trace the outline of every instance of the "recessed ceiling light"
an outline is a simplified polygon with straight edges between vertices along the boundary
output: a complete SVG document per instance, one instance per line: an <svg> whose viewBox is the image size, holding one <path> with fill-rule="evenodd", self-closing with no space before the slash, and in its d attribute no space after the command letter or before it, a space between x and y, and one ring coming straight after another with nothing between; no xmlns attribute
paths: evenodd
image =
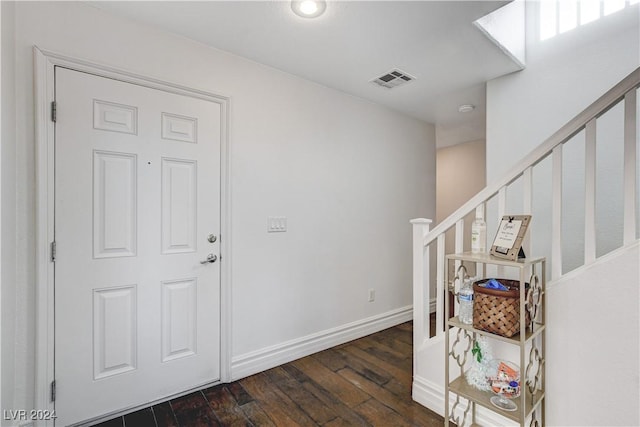
<svg viewBox="0 0 640 427"><path fill-rule="evenodd" d="M470 104L463 104L465 105L461 105L458 107L458 111L461 113L468 113L474 110L475 108L475 106Z"/></svg>
<svg viewBox="0 0 640 427"><path fill-rule="evenodd" d="M291 7L294 13L301 17L308 18L314 18L319 16L323 14L326 9L326 0L293 0L291 3Z"/></svg>

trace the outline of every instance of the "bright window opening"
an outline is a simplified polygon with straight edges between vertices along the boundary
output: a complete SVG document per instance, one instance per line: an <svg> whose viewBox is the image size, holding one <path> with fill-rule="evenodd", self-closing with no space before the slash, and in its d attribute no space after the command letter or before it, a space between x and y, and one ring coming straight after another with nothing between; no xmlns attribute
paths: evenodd
<svg viewBox="0 0 640 427"><path fill-rule="evenodd" d="M601 5L599 0L580 0L580 4L579 8L580 12L580 26L596 20L600 18L600 5Z"/></svg>
<svg viewBox="0 0 640 427"><path fill-rule="evenodd" d="M577 27L577 15L578 9L576 0L564 0L558 3L559 20L558 32L563 33L573 29Z"/></svg>
<svg viewBox="0 0 640 427"><path fill-rule="evenodd" d="M555 0L545 0L540 3L540 39L545 40L554 36L557 34L557 18L556 14L557 8L557 4Z"/></svg>
<svg viewBox="0 0 640 427"><path fill-rule="evenodd" d="M604 2L604 15L607 16L613 13L623 9L625 8L625 0L608 0Z"/></svg>
<svg viewBox="0 0 640 427"><path fill-rule="evenodd" d="M566 32L571 30L579 26L592 22L621 10L639 3L640 0L540 0L539 4L540 20L540 25L539 30L540 40L545 40Z"/></svg>

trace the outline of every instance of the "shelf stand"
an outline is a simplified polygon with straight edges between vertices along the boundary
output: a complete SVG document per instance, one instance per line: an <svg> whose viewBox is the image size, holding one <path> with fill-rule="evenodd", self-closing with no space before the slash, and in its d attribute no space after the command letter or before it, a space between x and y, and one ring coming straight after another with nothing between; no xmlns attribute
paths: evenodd
<svg viewBox="0 0 640 427"><path fill-rule="evenodd" d="M529 422L529 427L539 427L545 425L545 361L544 357L546 328L546 259L542 257L510 261L494 257L488 254L464 253L446 255L445 280L448 289L444 292L448 299L450 290L456 299L463 279L456 274L452 281L449 280L449 269L451 260L457 266L475 262L477 274L486 275L486 265L496 265L500 274L517 269L520 286L520 332L511 337L506 337L475 328L471 325L463 324L458 317L450 317L448 300L445 300L445 426L448 427L451 421L462 427L466 426L469 415L471 425L477 425L477 405L482 406L524 426ZM489 400L494 394L489 391L481 391L469 385L465 377L465 370L473 344L480 335L517 346L519 350L520 396L513 399L518 408L512 412L495 407ZM459 375L451 381L450 374L450 360L454 360L459 368ZM455 400L451 406L451 393L455 394ZM530 319L527 324L526 317L528 312ZM525 288L529 280L529 289Z"/></svg>

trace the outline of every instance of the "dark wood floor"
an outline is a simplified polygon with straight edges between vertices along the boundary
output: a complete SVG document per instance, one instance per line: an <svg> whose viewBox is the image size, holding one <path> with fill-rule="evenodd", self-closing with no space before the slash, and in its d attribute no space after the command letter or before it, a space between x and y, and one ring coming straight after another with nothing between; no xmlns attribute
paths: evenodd
<svg viewBox="0 0 640 427"><path fill-rule="evenodd" d="M100 427L193 426L338 426L443 426L443 418L411 400L412 366L412 323L405 323L400 325L295 361L233 383L219 385L178 398L99 424Z"/></svg>

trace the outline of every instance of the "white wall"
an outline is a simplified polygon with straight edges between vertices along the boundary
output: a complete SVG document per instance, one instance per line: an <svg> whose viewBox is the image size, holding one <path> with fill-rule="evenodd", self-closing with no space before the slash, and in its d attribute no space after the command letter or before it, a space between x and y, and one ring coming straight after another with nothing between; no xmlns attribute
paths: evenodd
<svg viewBox="0 0 640 427"><path fill-rule="evenodd" d="M640 398L640 337L638 333L640 301L640 272L638 262L640 253L637 242L634 247L611 254L579 274L567 276L552 285L547 294L548 308L547 317L548 325L546 363L547 397L547 424L559 426L640 426L640 414L637 409Z"/></svg>
<svg viewBox="0 0 640 427"><path fill-rule="evenodd" d="M1 390L0 408L13 408L14 384L15 379L14 366L14 354L16 285L15 276L16 270L14 249L16 242L15 223L16 219L15 200L15 161L16 157L15 132L15 95L14 82L15 74L12 66L14 62L14 24L13 20L14 12L13 3L1 2L1 68L1 123L0 166L1 174L0 178L1 210L0 215L1 239L0 244L2 248L0 260L1 305L0 309L1 341L0 352L1 364L0 368Z"/></svg>
<svg viewBox="0 0 640 427"><path fill-rule="evenodd" d="M528 33L527 38L527 68L522 70L487 82L487 177L489 183L501 177L510 167L536 147L558 129L640 65L640 42L637 35L639 26L638 6L634 6L571 31L541 42L536 41L535 2L527 2Z"/></svg>
<svg viewBox="0 0 640 427"><path fill-rule="evenodd" d="M16 86L17 124L15 145L6 148L16 152L16 172L3 177L3 185L16 185L15 201L3 191L3 203L16 203L16 283L15 376L17 380L15 407L28 409L33 402L34 302L34 165L32 45L231 97L230 129L232 169L232 228L233 358L262 349L411 305L411 237L410 218L435 216L435 132L432 126L367 102L194 42L109 15L83 3L16 3ZM287 233L266 234L266 219L268 215L288 216ZM368 288L376 288L376 302L366 302Z"/></svg>
<svg viewBox="0 0 640 427"><path fill-rule="evenodd" d="M436 163L437 167L436 180L437 193L436 198L436 224L447 218L452 213L485 187L486 166L485 139L462 143L450 147L438 148Z"/></svg>
<svg viewBox="0 0 640 427"><path fill-rule="evenodd" d="M438 149L436 157L436 225L445 219L452 213L485 187L486 181L486 148L485 139L458 144L453 146ZM471 247L470 232L472 223L475 217L475 211L465 217L464 249L469 251ZM455 231L453 227L447 232L445 237L446 253L454 253ZM435 279L431 283L433 287L431 295L435 295ZM453 263L450 267L450 274L454 274ZM473 275L475 271L468 271Z"/></svg>

